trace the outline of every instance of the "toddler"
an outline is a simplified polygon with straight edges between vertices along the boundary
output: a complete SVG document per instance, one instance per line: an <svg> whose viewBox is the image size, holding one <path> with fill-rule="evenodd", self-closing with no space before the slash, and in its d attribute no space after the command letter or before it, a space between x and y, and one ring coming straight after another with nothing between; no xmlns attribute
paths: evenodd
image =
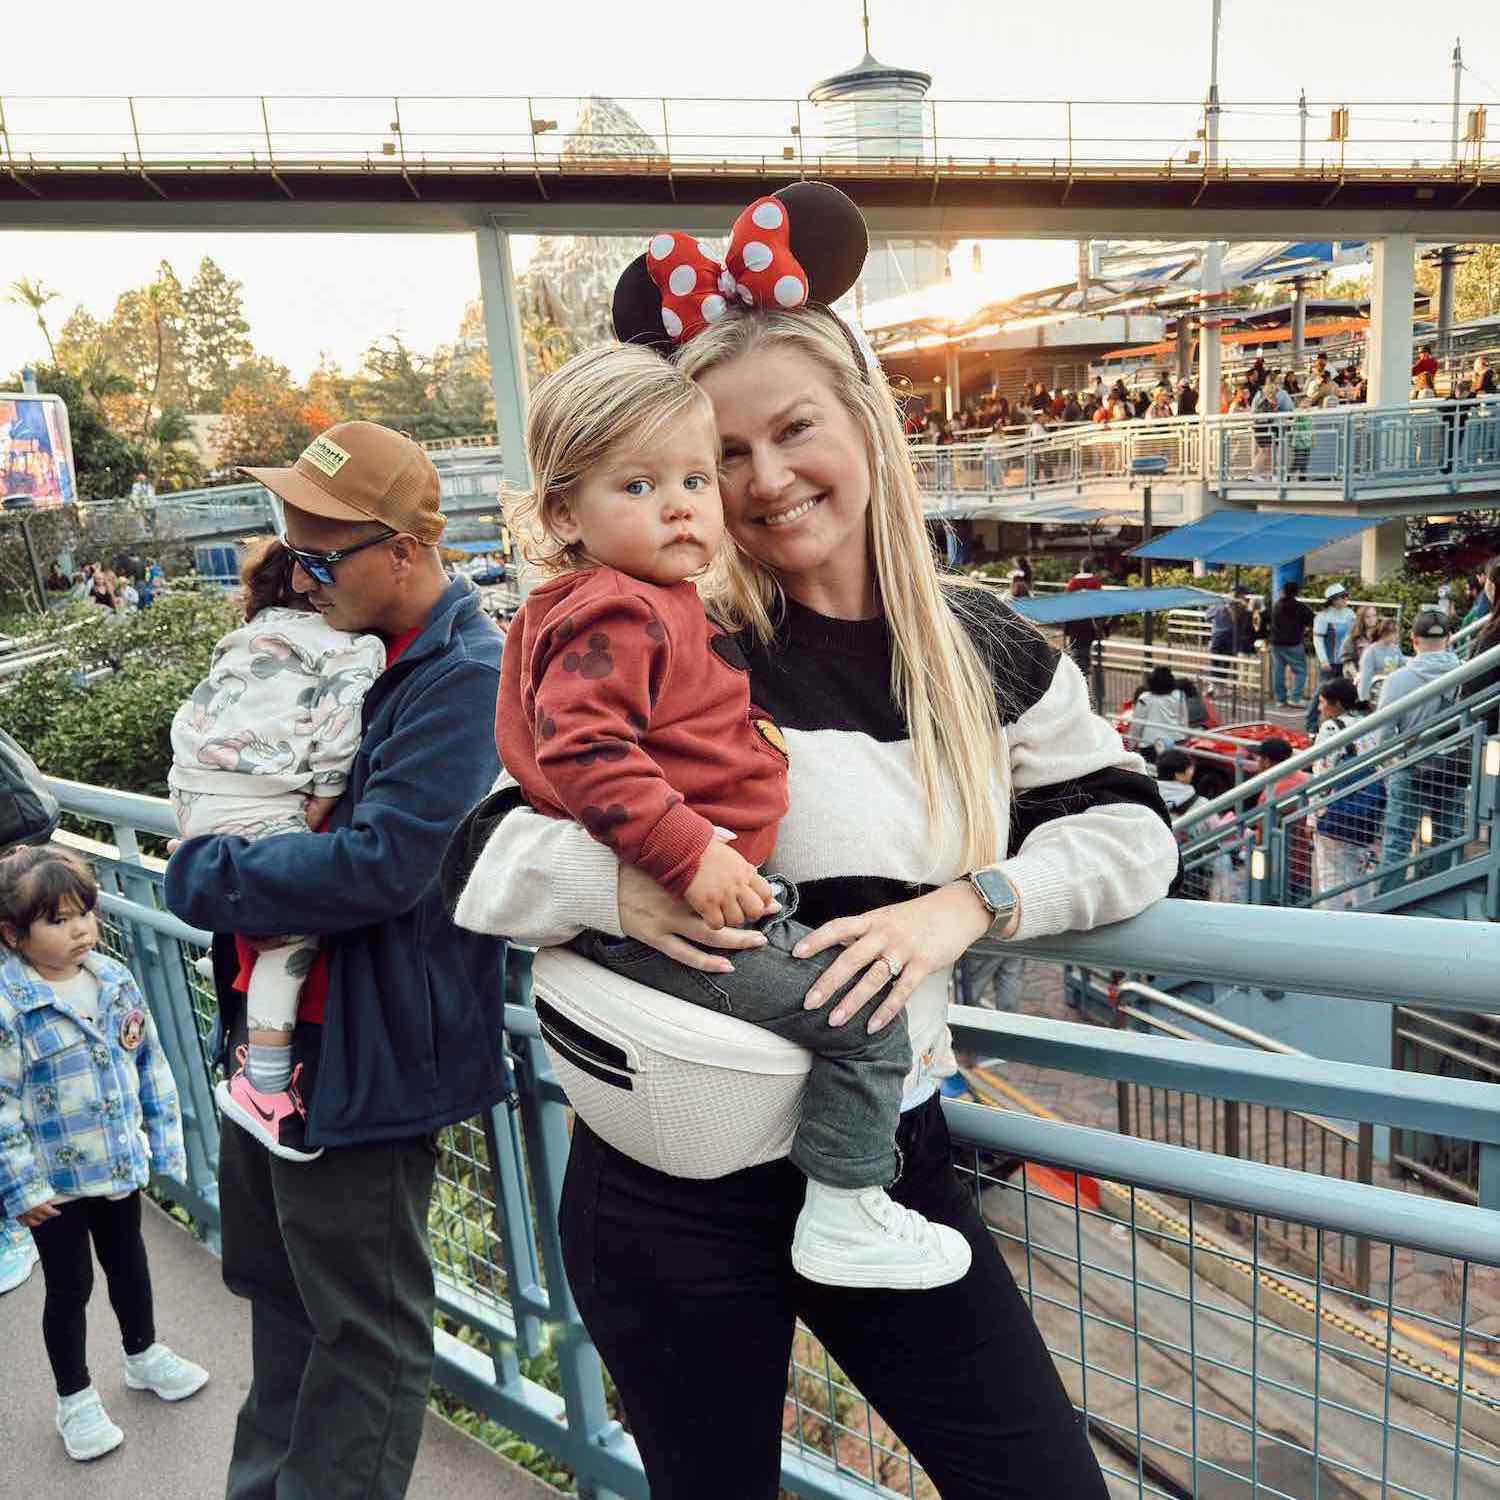
<svg viewBox="0 0 1500 1500"><path fill-rule="evenodd" d="M185 1177L186 1164L176 1087L155 1028L134 980L125 967L95 950L97 885L89 866L71 852L46 846L19 848L0 861L0 1148L0 1205L6 1217L31 1230L46 1286L41 1330L57 1388L56 1424L68 1457L93 1460L120 1445L124 1435L108 1416L86 1366L86 1312L93 1281L90 1241L102 1267L122 1335L126 1385L174 1402L192 1395L207 1381L207 1372L156 1341L151 1285L141 1227L141 1194L152 1170Z"/></svg>
<svg viewBox="0 0 1500 1500"><path fill-rule="evenodd" d="M245 623L218 641L208 676L174 715L171 734L174 761L167 780L178 826L184 837L221 833L253 839L318 828L342 793L361 738L361 703L386 661L384 644L376 635L354 635L328 626L291 586L292 559L278 539L266 537L253 546L242 567ZM305 1143L306 1107L291 1049L301 986L317 956L317 939L293 936L257 955L247 991L247 1042L238 1069L215 1089L223 1116L247 1130L277 1156L294 1161L310 1161L322 1154Z"/></svg>
<svg viewBox="0 0 1500 1500"><path fill-rule="evenodd" d="M780 881L781 909L757 866L770 856L787 802L787 754L778 727L750 705L747 664L736 639L710 625L691 579L711 565L723 541L717 436L707 395L657 354L640 346L616 345L581 355L539 385L530 410L527 450L536 487L508 515L529 538L528 555L552 575L532 591L506 636L497 717L497 742L503 764L539 812L571 819L689 905L713 928L761 922L767 945L738 955L733 973L700 974L643 946L585 932L573 945L586 956L657 989L764 1026L815 1054L790 1158L809 1180L793 1240L792 1263L806 1278L833 1285L921 1288L947 1284L967 1272L971 1251L961 1235L896 1204L884 1190L900 1172L894 1138L910 1051L904 1017L872 1035L861 1022L831 1028L825 1011L805 1011L802 997L838 950L799 962L790 950L809 929L791 921L796 891Z"/></svg>

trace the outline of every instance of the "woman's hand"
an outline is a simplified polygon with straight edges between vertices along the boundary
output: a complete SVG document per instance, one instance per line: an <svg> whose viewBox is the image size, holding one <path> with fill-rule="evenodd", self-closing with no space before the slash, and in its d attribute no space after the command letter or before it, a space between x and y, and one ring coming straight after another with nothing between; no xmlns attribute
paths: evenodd
<svg viewBox="0 0 1500 1500"><path fill-rule="evenodd" d="M56 1205L54 1200L48 1200L23 1213L16 1216L17 1222L29 1229L36 1228L48 1219L59 1216L60 1210Z"/></svg>
<svg viewBox="0 0 1500 1500"><path fill-rule="evenodd" d="M888 993L869 1019L868 1032L878 1032L899 1014L919 984L933 973L948 969L973 943L986 935L992 922L988 910L965 879L905 902L825 923L792 949L795 957L809 957L840 944L846 950L818 979L805 998L805 1009L816 1009L857 976L863 975L829 1014L829 1025L843 1025L896 975ZM1019 903L1001 937L1008 937L1015 932L1021 918Z"/></svg>
<svg viewBox="0 0 1500 1500"><path fill-rule="evenodd" d="M617 893L621 930L625 935L650 946L685 966L704 972L732 972L733 966L726 957L702 952L695 944L721 949L744 950L763 946L767 940L759 931L734 927L711 928L688 904L673 897L648 876L629 864L620 864ZM767 903L767 914L780 910L774 899Z"/></svg>

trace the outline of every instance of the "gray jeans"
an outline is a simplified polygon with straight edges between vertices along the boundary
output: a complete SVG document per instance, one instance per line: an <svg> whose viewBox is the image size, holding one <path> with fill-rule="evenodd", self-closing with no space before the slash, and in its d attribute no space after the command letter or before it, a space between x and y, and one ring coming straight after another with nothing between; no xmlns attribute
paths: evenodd
<svg viewBox="0 0 1500 1500"><path fill-rule="evenodd" d="M771 882L783 910L753 925L769 938L764 948L729 954L735 972L706 974L686 967L639 942L585 931L568 946L616 973L683 1000L756 1024L809 1050L814 1055L790 1159L804 1175L828 1186L850 1188L891 1185L900 1173L894 1139L911 1051L904 1014L873 1035L866 1030L874 1002L839 1028L827 1024L834 1000L813 1011L803 1009L804 994L843 951L839 946L808 959L793 959L790 949L813 929L792 920L799 899L793 883L776 876Z"/></svg>

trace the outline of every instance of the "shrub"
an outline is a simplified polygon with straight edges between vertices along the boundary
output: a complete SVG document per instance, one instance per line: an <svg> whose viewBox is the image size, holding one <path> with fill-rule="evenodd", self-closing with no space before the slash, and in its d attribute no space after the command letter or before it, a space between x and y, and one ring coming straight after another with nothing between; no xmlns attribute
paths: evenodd
<svg viewBox="0 0 1500 1500"><path fill-rule="evenodd" d="M64 654L21 673L0 699L0 724L19 740L48 774L128 791L164 796L171 757L169 730L174 712L206 673L216 640L241 620L238 604L222 591L176 585L147 611L117 617L92 609L49 620L38 635L57 642Z"/></svg>

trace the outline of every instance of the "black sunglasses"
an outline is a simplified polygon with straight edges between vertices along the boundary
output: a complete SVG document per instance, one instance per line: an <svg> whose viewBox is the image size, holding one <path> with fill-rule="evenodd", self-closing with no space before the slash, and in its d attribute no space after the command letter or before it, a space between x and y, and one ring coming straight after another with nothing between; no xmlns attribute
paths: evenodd
<svg viewBox="0 0 1500 1500"><path fill-rule="evenodd" d="M333 569L336 564L360 551L384 543L401 533L388 528L382 534L343 548L326 551L310 551L292 546L284 534L280 537L281 544L290 557L316 582L323 585L331 585L335 582Z"/></svg>

